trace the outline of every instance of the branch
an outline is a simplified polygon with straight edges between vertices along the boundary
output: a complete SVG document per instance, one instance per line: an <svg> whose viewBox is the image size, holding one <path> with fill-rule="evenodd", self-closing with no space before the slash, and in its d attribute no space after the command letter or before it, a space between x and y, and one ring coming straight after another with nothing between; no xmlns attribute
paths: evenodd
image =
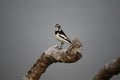
<svg viewBox="0 0 120 80"><path fill-rule="evenodd" d="M120 57L119 57L111 63L104 66L104 68L100 70L100 71L95 77L93 80L109 80L109 79L113 77L111 76L118 75L120 72Z"/></svg>
<svg viewBox="0 0 120 80"><path fill-rule="evenodd" d="M39 58L33 66L23 78L23 80L39 80L40 76L44 73L48 66L52 64L53 63L59 62L62 63L62 62L67 63L72 63L78 61L80 58L81 60L82 54L81 56L82 46L81 41L80 43L78 39L74 39L72 42L72 44L67 48L69 49L58 49L59 46L54 46L49 48L49 49L42 53L41 57Z"/></svg>

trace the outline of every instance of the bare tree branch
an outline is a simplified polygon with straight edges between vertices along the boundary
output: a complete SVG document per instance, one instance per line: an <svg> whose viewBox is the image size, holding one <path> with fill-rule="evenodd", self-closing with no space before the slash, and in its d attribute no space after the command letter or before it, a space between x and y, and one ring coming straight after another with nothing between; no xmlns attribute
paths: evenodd
<svg viewBox="0 0 120 80"><path fill-rule="evenodd" d="M120 57L119 57L111 63L104 66L104 68L100 70L100 71L95 77L93 80L108 80L114 76L114 75L118 75L120 72Z"/></svg>
<svg viewBox="0 0 120 80"><path fill-rule="evenodd" d="M82 54L81 56L82 46L81 41L80 43L78 39L74 39L72 42L72 44L67 48L69 49L58 49L58 46L54 46L49 48L49 49L42 53L41 57L39 58L33 66L23 78L23 80L39 80L40 77L45 71L50 64L58 62L63 63L61 62L68 63L72 63L78 61L80 58L81 60Z"/></svg>

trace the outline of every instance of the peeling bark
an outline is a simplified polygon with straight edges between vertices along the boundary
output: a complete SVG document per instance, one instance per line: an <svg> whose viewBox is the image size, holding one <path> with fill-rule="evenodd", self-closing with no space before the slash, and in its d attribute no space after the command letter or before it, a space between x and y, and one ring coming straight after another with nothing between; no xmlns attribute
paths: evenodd
<svg viewBox="0 0 120 80"><path fill-rule="evenodd" d="M93 80L110 80L110 77L111 79L114 75L118 75L120 72L120 57L119 57L111 63L110 64L106 64L103 69L100 70L98 74L97 74Z"/></svg>
<svg viewBox="0 0 120 80"><path fill-rule="evenodd" d="M62 63L72 63L78 61L80 58L81 60L82 55L81 54L82 49L82 45L80 41L78 39L74 39L71 44L68 48L69 49L61 49L57 48L60 46L54 46L49 48L49 49L42 53L41 57L40 57L28 72L23 78L23 80L39 80L40 76L44 73L48 66L52 64L53 63L59 62Z"/></svg>

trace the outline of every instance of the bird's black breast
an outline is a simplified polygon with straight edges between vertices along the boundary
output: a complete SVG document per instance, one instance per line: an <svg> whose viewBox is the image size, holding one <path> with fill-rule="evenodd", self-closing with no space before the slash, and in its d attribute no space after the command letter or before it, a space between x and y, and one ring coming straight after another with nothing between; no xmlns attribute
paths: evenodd
<svg viewBox="0 0 120 80"><path fill-rule="evenodd" d="M55 31L55 34L59 33L59 31Z"/></svg>
<svg viewBox="0 0 120 80"><path fill-rule="evenodd" d="M66 35L62 30L62 29L55 31L55 34L59 33L60 34L61 34L67 37Z"/></svg>

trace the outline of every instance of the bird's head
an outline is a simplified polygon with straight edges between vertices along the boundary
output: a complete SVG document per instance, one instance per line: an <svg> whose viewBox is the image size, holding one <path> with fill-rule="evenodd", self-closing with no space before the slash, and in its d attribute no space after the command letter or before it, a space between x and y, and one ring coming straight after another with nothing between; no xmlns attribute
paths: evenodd
<svg viewBox="0 0 120 80"><path fill-rule="evenodd" d="M56 28L56 31L60 30L61 28L62 27L58 24L57 23L54 27Z"/></svg>

